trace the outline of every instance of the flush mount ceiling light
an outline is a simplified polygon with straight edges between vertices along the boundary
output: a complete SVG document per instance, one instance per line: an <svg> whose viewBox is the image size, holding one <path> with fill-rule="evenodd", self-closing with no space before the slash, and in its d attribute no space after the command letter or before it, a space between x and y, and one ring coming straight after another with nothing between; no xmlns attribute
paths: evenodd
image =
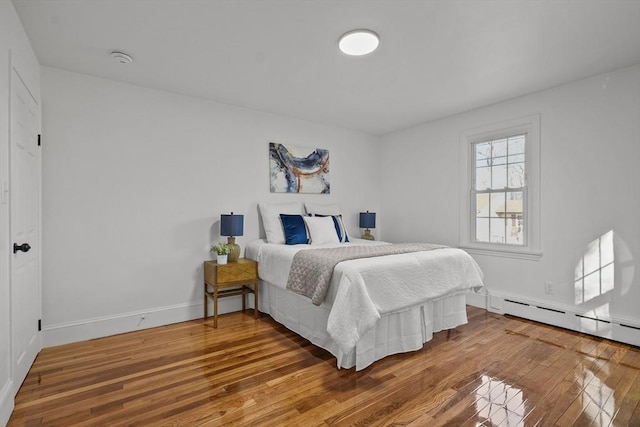
<svg viewBox="0 0 640 427"><path fill-rule="evenodd" d="M133 57L123 52L119 51L111 51L110 54L112 58L113 58L122 64L128 64L133 62Z"/></svg>
<svg viewBox="0 0 640 427"><path fill-rule="evenodd" d="M348 55L356 56L360 56L368 54L376 50L379 45L379 37L374 31L363 29L350 31L342 35L339 40L339 47L342 52Z"/></svg>

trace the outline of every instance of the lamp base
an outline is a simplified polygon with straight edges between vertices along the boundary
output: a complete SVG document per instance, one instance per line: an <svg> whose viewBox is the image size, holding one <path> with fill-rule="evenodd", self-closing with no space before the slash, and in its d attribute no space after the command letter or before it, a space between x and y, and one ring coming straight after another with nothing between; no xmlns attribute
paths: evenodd
<svg viewBox="0 0 640 427"><path fill-rule="evenodd" d="M237 262L239 258L240 254L240 247L239 245L235 243L235 237L228 237L227 245L230 246L231 250L229 254L228 255L228 262Z"/></svg>
<svg viewBox="0 0 640 427"><path fill-rule="evenodd" d="M368 240L375 240L374 236L371 233L369 229L366 229L364 234L360 237L363 239Z"/></svg>

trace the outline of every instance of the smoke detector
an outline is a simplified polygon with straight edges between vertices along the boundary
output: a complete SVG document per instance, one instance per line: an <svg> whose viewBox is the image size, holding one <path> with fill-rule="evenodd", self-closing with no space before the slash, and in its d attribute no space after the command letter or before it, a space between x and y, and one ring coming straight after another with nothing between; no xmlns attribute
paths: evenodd
<svg viewBox="0 0 640 427"><path fill-rule="evenodd" d="M115 59L117 61L122 64L128 64L133 62L133 57L128 54L125 53L120 51L111 51L110 53L111 57Z"/></svg>

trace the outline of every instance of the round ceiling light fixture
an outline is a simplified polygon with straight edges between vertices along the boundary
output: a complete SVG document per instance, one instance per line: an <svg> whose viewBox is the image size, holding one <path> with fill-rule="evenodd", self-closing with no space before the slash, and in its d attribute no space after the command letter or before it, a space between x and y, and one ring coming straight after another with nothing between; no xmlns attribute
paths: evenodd
<svg viewBox="0 0 640 427"><path fill-rule="evenodd" d="M123 52L119 51L111 51L110 53L111 57L115 59L122 64L128 64L133 62L133 57Z"/></svg>
<svg viewBox="0 0 640 427"><path fill-rule="evenodd" d="M338 45L341 51L347 55L358 56L366 55L376 50L379 45L379 36L373 31L364 29L360 29L347 32L340 37Z"/></svg>

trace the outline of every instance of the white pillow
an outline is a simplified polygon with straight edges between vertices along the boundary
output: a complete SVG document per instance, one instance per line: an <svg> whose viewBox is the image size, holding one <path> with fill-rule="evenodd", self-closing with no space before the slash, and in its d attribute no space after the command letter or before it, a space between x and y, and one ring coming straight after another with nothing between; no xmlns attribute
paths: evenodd
<svg viewBox="0 0 640 427"><path fill-rule="evenodd" d="M283 244L285 243L285 237L280 216L280 214L294 214L305 215L304 206L303 202L292 202L290 203L279 204L261 203L259 204L260 212L268 243Z"/></svg>
<svg viewBox="0 0 640 427"><path fill-rule="evenodd" d="M345 242L349 242L346 227L345 227L342 215L334 215L331 217L335 216L336 219L338 223L338 226L340 229L341 240L340 241L341 243Z"/></svg>
<svg viewBox="0 0 640 427"><path fill-rule="evenodd" d="M315 214L324 215L341 215L341 210L339 204L322 204L310 202L305 202L306 211L311 215L317 215Z"/></svg>
<svg viewBox="0 0 640 427"><path fill-rule="evenodd" d="M332 217L308 217L303 217L311 240L311 245L318 245L326 243L339 243L339 241Z"/></svg>

